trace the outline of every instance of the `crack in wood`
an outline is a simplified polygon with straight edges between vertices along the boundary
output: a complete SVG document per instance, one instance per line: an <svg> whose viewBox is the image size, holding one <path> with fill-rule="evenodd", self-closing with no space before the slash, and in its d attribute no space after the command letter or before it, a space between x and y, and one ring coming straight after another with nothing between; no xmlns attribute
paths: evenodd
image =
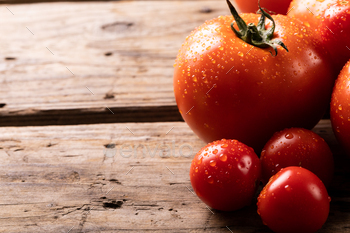
<svg viewBox="0 0 350 233"><path fill-rule="evenodd" d="M116 179L110 179L109 181L113 183L119 184L123 184L121 182Z"/></svg>
<svg viewBox="0 0 350 233"><path fill-rule="evenodd" d="M101 26L101 29L104 30L112 32L116 32L120 33L128 29L134 25L134 23L132 22L128 22L122 21L124 22L116 21L118 22L108 23L110 24L105 24Z"/></svg>
<svg viewBox="0 0 350 233"><path fill-rule="evenodd" d="M121 201L111 200L112 201L103 202L103 207L107 209L109 208L114 209L116 209L121 208L124 203L125 202Z"/></svg>
<svg viewBox="0 0 350 233"><path fill-rule="evenodd" d="M91 211L93 208L94 207L90 208L82 213L82 214L79 224L78 232L81 232L83 228L85 223L86 223L88 216L91 212Z"/></svg>
<svg viewBox="0 0 350 233"><path fill-rule="evenodd" d="M28 109L18 112L3 112L1 116L0 126L33 126L56 125L70 125L93 124L115 123L136 122L166 122L183 121L176 105L172 105L170 106L136 106L114 107L109 107L114 114L104 107L99 108L75 109L51 109L47 110L33 109ZM118 117L114 116L118 115Z"/></svg>

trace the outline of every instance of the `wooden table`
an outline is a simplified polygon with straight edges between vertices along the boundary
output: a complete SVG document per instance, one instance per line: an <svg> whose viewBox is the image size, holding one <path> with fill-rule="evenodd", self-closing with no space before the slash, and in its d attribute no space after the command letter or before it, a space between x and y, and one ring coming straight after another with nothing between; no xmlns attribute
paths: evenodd
<svg viewBox="0 0 350 233"><path fill-rule="evenodd" d="M205 145L182 120L178 112L173 94L172 80L173 64L179 47L188 33L206 20L229 12L224 1L180 1L50 2L36 3L16 1L3 1L0 7L0 81L0 126L0 232L231 232L271 232L261 221L254 205L232 213L221 212L209 208L194 195L189 179L189 166L194 154ZM350 232L350 182L349 161L344 156L334 137L329 120L323 120L313 129L327 140L336 156L337 168L334 181L329 191L332 198L329 220L319 232ZM25 4L3 4L21 2Z"/></svg>

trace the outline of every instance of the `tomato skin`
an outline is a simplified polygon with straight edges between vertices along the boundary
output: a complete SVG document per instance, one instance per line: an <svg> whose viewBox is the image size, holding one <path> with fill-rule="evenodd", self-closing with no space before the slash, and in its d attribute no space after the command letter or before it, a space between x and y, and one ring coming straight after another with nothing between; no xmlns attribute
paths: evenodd
<svg viewBox="0 0 350 233"><path fill-rule="evenodd" d="M331 183L334 171L334 162L332 152L327 144L322 137L310 130L298 128L289 128L275 133L265 146L261 154L260 158L262 166L262 179L265 184L268 180L282 168L293 166L300 166L311 171L315 174L322 180L326 187Z"/></svg>
<svg viewBox="0 0 350 233"><path fill-rule="evenodd" d="M199 151L193 159L190 170L190 176L192 187L199 198L205 203L212 208L224 211L233 211L244 207L251 204L254 195L258 187L257 182L259 182L261 173L261 167L259 157L254 153L253 149L235 140L227 140L224 139L210 143Z"/></svg>
<svg viewBox="0 0 350 233"><path fill-rule="evenodd" d="M290 2L293 0L260 0L260 6L268 10L268 12L271 12L271 14L287 14L288 6L289 8ZM235 5L238 7L241 13L256 13L258 10L258 0L234 0Z"/></svg>
<svg viewBox="0 0 350 233"><path fill-rule="evenodd" d="M330 111L330 115L333 131L336 137L347 153L350 157L350 105L349 107L350 99L350 61L346 63L346 64L340 73L336 81L332 95Z"/></svg>
<svg viewBox="0 0 350 233"><path fill-rule="evenodd" d="M287 45L289 52L279 47L277 57L270 56L270 49L261 49L248 44L235 36L230 27L233 20L232 16L223 16L209 21L192 32L181 47L174 66L174 89L176 101L180 112L183 118L193 131L206 143L225 138L235 139L251 147L259 153L274 132L290 127L313 128L321 118L329 105L333 83L335 79L327 53L317 40L313 40L316 36L297 20L290 19L285 16L278 15L274 17L276 23L275 38L281 40ZM259 15L251 14L242 14L241 17L248 23L257 23Z"/></svg>
<svg viewBox="0 0 350 233"><path fill-rule="evenodd" d="M330 205L330 198L324 185L320 179L314 174L308 170L300 167L295 167L291 166L281 170L271 178L268 184L262 190L258 198L258 212L264 223L272 230L277 233L310 233L315 232L322 227L328 217Z"/></svg>
<svg viewBox="0 0 350 233"><path fill-rule="evenodd" d="M293 0L289 8L290 10L287 16L298 18L313 29L319 34L323 44L330 53L333 62L337 72L339 73L342 68L350 58L350 2L341 0L326 0L322 1L316 0Z"/></svg>

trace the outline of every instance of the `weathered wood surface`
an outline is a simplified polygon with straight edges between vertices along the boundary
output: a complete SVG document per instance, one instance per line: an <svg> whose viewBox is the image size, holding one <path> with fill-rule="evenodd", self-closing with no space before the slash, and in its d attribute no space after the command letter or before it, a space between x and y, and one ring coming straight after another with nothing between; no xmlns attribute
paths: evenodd
<svg viewBox="0 0 350 233"><path fill-rule="evenodd" d="M189 168L192 156L204 145L183 122L170 122L166 123L131 123L67 126L0 127L1 142L0 155L0 232L59 232L66 233L71 229L71 233L78 232L229 232L228 228L233 232L271 232L262 223L256 212L256 204L235 212L227 213L209 209L193 194L189 178ZM350 232L350 191L348 163L343 163L344 159L339 159L340 151L331 131L329 120L324 120L314 129L331 145L337 156L338 166L335 179L330 191L332 199L329 219L320 232ZM143 157L142 146L136 146L141 145L150 150ZM115 145L116 152L110 148Z"/></svg>
<svg viewBox="0 0 350 233"><path fill-rule="evenodd" d="M230 213L209 209L193 194L189 178L189 168L192 157L204 145L183 122L91 124L93 123L177 121L182 120L176 108L172 87L172 66L178 49L188 33L207 19L229 13L225 1L122 1L47 3L0 5L0 126L29 126L25 127L0 127L0 232L215 232L270 232L257 215L255 205ZM330 145L336 156L337 167L334 181L329 191L332 198L330 218L320 232L350 232L350 183L349 161L344 156L331 131L329 120L322 120L315 129ZM23 0L14 0L3 3L36 2ZM56 125L67 126L31 126L29 125Z"/></svg>
<svg viewBox="0 0 350 233"><path fill-rule="evenodd" d="M156 0L0 0L0 4L2 3L11 4L15 4L30 3L47 2L83 2L96 1L104 2L113 1L145 1L158 1ZM178 1L204 1L202 0L175 0ZM221 0L215 0L218 1L223 1Z"/></svg>
<svg viewBox="0 0 350 233"><path fill-rule="evenodd" d="M48 3L9 5L0 5L0 82L0 126L99 123L142 121L180 121L181 117L177 109L173 93L173 64L178 50L188 34L197 26L207 20L229 12L225 1L139 1Z"/></svg>

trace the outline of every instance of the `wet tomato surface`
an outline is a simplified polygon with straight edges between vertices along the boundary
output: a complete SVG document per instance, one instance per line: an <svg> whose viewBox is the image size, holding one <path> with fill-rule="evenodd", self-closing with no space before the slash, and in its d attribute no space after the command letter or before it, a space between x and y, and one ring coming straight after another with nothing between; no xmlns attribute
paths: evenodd
<svg viewBox="0 0 350 233"><path fill-rule="evenodd" d="M260 156L262 167L262 178L265 184L267 183L270 177L278 172L282 168L290 166L300 166L309 170L318 176L323 181L326 186L330 184L333 176L334 168L334 164L332 151L322 137L310 130L298 128L289 128L276 133L273 136L265 146Z"/></svg>
<svg viewBox="0 0 350 233"><path fill-rule="evenodd" d="M348 155L350 156L350 96L350 60L344 67L337 79L333 92L332 96L331 105L331 111L330 111L332 126L335 135L341 144L345 149Z"/></svg>
<svg viewBox="0 0 350 233"><path fill-rule="evenodd" d="M316 39L316 35L297 19L291 19L286 16L278 15L274 17L275 23L274 40L279 39L288 47L289 53L281 47L277 48L278 56L271 56L272 48L260 48L249 44L236 36L229 25L234 21L232 16L222 16L209 21L195 29L187 38L179 52L174 67L174 91L177 104L182 117L194 132L207 143L224 138L235 139L253 148L258 154L274 133L285 128L298 127L311 129L321 119L329 104L335 79L328 53ZM259 14L242 14L241 16L246 23L258 24ZM268 20L265 28L270 28L273 24Z"/></svg>
<svg viewBox="0 0 350 233"><path fill-rule="evenodd" d="M315 174L304 168L292 166L283 169L273 176L261 192L258 198L258 212L264 223L272 230L277 233L310 233L315 232L322 227L328 217L330 204L330 198L324 185L320 179Z"/></svg>
<svg viewBox="0 0 350 233"><path fill-rule="evenodd" d="M309 28L317 33L321 39L323 44L329 52L337 72L339 72L350 58L350 1L338 0L293 0L290 6L288 16L299 19Z"/></svg>
<svg viewBox="0 0 350 233"><path fill-rule="evenodd" d="M287 14L288 8L290 4L291 0L260 0L260 5L267 10L272 14ZM246 0L235 0L234 2L235 4L242 13L255 13L259 10L258 5L258 1Z"/></svg>
<svg viewBox="0 0 350 233"><path fill-rule="evenodd" d="M224 140L217 141L210 143L199 151L193 159L190 170L190 177L192 186L195 192L200 199L209 206L215 209L226 211L231 211L239 209L247 205L251 204L259 182L261 171L260 161L258 157L251 148L235 140Z"/></svg>

